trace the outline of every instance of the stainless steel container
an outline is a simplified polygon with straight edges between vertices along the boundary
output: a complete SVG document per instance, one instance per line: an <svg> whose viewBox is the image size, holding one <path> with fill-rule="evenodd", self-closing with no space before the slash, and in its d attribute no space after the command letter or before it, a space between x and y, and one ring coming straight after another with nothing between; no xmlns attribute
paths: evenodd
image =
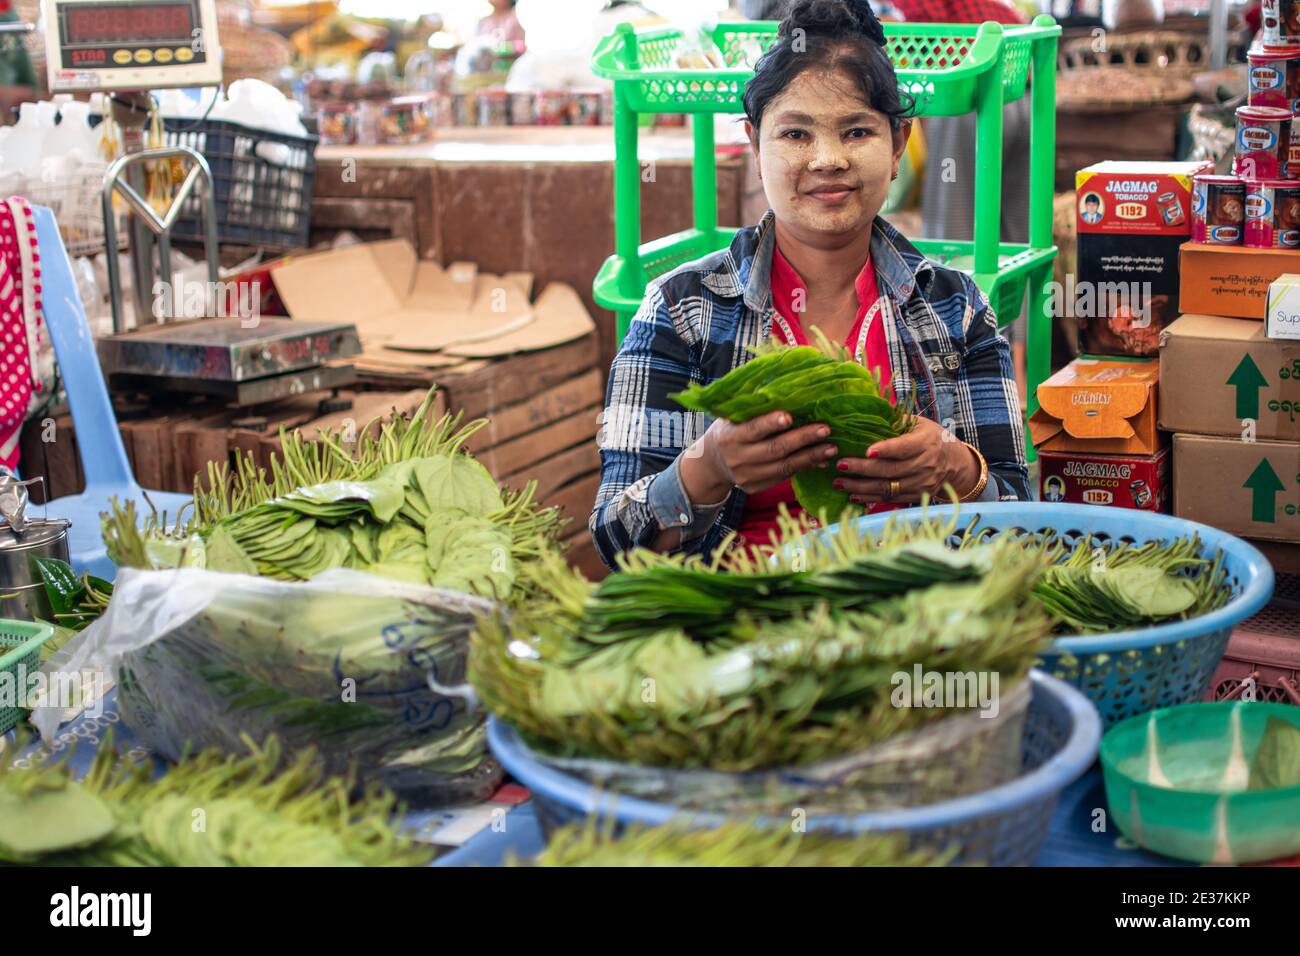
<svg viewBox="0 0 1300 956"><path fill-rule="evenodd" d="M63 519L41 520L28 520L23 533L17 534L8 524L0 524L0 618L23 620L41 619L53 622L53 613L48 603L36 558L56 558L64 562L70 562L68 538L69 522Z"/></svg>

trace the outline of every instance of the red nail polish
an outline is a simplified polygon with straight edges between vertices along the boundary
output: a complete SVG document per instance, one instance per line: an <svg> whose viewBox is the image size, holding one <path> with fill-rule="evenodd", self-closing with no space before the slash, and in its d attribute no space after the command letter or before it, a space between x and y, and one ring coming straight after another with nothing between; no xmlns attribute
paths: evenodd
<svg viewBox="0 0 1300 956"><path fill-rule="evenodd" d="M868 457L873 459L878 457L877 451L871 448L868 452Z"/></svg>
<svg viewBox="0 0 1300 956"><path fill-rule="evenodd" d="M848 466L845 461L842 460L837 463L838 470L848 472Z"/></svg>
<svg viewBox="0 0 1300 956"><path fill-rule="evenodd" d="M835 480L832 487L838 490L842 490L844 486L843 481L839 480Z"/></svg>

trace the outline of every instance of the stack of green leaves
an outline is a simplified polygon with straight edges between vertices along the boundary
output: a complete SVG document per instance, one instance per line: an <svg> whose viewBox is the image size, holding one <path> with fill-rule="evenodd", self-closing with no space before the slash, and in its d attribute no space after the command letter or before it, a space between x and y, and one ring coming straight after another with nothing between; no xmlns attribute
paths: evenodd
<svg viewBox="0 0 1300 956"><path fill-rule="evenodd" d="M393 819L401 810L392 794L373 787L356 799L354 779L325 775L311 750L286 761L274 737L259 746L246 739L249 755L237 757L211 751L184 758L155 781L152 762L136 763L118 755L110 735L98 749L90 771L78 782L64 761L21 769L0 761L0 863L69 866L417 866L429 863L433 852L400 833Z"/></svg>
<svg viewBox="0 0 1300 956"><path fill-rule="evenodd" d="M906 837L898 834L864 834L854 835L792 832L789 828L763 828L751 823L729 821L710 829L690 828L686 821L654 827L632 826L617 837L593 822L564 827L551 835L545 849L530 865L544 867L656 867L660 866L757 867L906 867L945 866L955 855L955 850L939 853L924 849L909 849Z"/></svg>
<svg viewBox="0 0 1300 956"><path fill-rule="evenodd" d="M868 606L884 598L935 584L977 578L984 572L985 555L950 550L937 543L919 542L902 549L868 551L839 564L803 572L787 569L739 574L719 574L699 564L680 563L649 553L640 553L624 573L611 576L598 586L586 607L583 634L594 643L607 644L665 629L679 629L701 642L726 637L741 616L760 621L777 621L791 618L820 603L841 612Z"/></svg>
<svg viewBox="0 0 1300 956"><path fill-rule="evenodd" d="M188 565L219 571L260 575L286 581L306 580L330 568L351 568L388 578L472 593L506 602L523 597L514 590L519 560L531 560L554 543L561 519L554 509L541 510L533 502L534 485L504 495L486 469L463 450L464 442L487 422L459 427L459 417L446 416L436 423L427 422L433 392L410 421L399 417L377 431L368 426L356 451L348 451L334 434L324 434L311 443L295 433L282 435L283 458L274 460L270 476L242 458L233 475L223 466L211 470L209 491L196 490L194 520L169 532L154 521L139 532L130 505L105 516L104 533L114 561L125 566L155 568Z"/></svg>
<svg viewBox="0 0 1300 956"><path fill-rule="evenodd" d="M674 614L670 625L631 626L630 614L611 635L608 613L633 609L606 603L571 581L556 588L563 597L482 621L470 651L470 679L490 709L551 755L607 757L643 765L740 771L804 763L852 752L951 714L948 710L898 707L891 702L894 676L919 664L928 671L998 672L1004 690L1023 678L1047 639L1050 621L1030 592L1040 569L1039 559L1012 545L994 546L977 561L963 554L941 559L933 544L881 549L838 568L766 573L757 585L771 593L775 580L801 581L806 592L797 599L790 592L771 618L746 612L724 625L711 605L699 609L703 629L683 630L690 615ZM888 568L913 574L891 589L838 606L824 576ZM690 572L692 594L745 589L740 581L696 587L696 575L744 576L744 566L706 568L677 558L678 570ZM676 559L644 558L656 583L645 591L657 601L677 601L658 571ZM612 584L623 596L637 590L634 582ZM562 582L566 569L556 566L547 575ZM623 577L639 576L631 561ZM654 619L661 609L645 607L644 613Z"/></svg>
<svg viewBox="0 0 1300 956"><path fill-rule="evenodd" d="M1038 558L1043 571L1033 593L1053 617L1058 636L1107 633L1199 617L1222 607L1232 597L1222 552L1207 556L1199 536L1133 543L1085 534L1071 542L1053 531L974 529L978 516L961 528L959 510L946 517L905 514L890 519L883 530L870 536L875 543L932 542L978 554L993 542L1012 542ZM845 527L833 535L808 538L831 552L829 561L845 561L862 549L866 533ZM782 534L789 538L812 529L786 519Z"/></svg>
<svg viewBox="0 0 1300 956"><path fill-rule="evenodd" d="M872 371L847 357L843 350L830 347L819 335L820 348L772 346L759 351L753 359L708 385L695 385L670 396L684 408L739 423L779 410L790 414L796 426L822 422L832 430L826 441L837 445L839 457L865 457L870 445L907 433L915 423L903 403L896 406L881 394L879 383ZM848 493L832 486L837 473L835 468L815 468L796 474L791 480L799 502L810 514L838 518L850 505Z"/></svg>
<svg viewBox="0 0 1300 956"><path fill-rule="evenodd" d="M1200 556L1203 548L1196 536L1164 542L1098 544L1089 538L1077 543L1073 549L1047 548L1046 553L1060 556L1047 567L1035 590L1036 596L1070 634L1105 633L1201 616L1224 605L1230 596L1221 554L1211 560Z"/></svg>

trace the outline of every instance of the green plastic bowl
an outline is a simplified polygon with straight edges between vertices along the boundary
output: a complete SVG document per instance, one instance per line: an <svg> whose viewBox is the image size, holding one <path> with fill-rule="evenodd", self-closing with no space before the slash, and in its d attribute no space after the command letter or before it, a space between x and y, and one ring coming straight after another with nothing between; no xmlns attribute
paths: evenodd
<svg viewBox="0 0 1300 956"><path fill-rule="evenodd" d="M1260 702L1227 701L1180 705L1133 717L1116 725L1103 736L1100 751L1110 815L1125 835L1144 848L1175 858L1201 863L1249 863L1282 858L1300 853L1300 784L1267 790L1247 790L1250 768L1270 716L1300 727L1300 707Z"/></svg>

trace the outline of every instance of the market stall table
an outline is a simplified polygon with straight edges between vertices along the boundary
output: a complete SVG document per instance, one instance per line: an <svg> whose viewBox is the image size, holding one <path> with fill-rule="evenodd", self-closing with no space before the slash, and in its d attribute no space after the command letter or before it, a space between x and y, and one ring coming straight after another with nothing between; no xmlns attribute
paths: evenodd
<svg viewBox="0 0 1300 956"><path fill-rule="evenodd" d="M540 852L545 844L532 800L521 802L523 793L509 785L480 807L414 811L406 819L409 829L427 837L454 831L457 842L466 833L474 833L462 845L438 857L433 866L501 866L510 854L525 861ZM1138 849L1110 823L1105 833L1092 830L1099 811L1107 809L1100 765L1096 765L1062 793L1047 840L1037 860L1038 866L1147 867L1188 865ZM63 728L56 744L56 754L75 743L79 746L70 759L80 769L87 767L111 727L118 747L143 759L149 755L119 718L114 691L109 691L100 717L82 716ZM157 761L160 772L165 772L165 763Z"/></svg>

